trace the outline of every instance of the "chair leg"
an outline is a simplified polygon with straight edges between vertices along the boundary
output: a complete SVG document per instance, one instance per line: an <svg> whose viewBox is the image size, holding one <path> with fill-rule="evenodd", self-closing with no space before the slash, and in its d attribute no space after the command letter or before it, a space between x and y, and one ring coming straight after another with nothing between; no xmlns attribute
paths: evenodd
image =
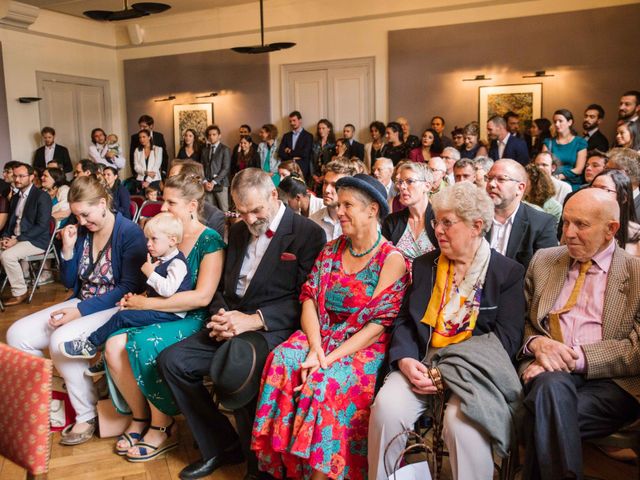
<svg viewBox="0 0 640 480"><path fill-rule="evenodd" d="M40 261L40 266L32 287L31 292L27 301L27 303L31 303L34 294L36 289L40 287L38 284L41 276L46 264L46 253L48 253L49 252L45 252L45 256L41 262ZM30 266L31 268L31 264L30 262Z"/></svg>

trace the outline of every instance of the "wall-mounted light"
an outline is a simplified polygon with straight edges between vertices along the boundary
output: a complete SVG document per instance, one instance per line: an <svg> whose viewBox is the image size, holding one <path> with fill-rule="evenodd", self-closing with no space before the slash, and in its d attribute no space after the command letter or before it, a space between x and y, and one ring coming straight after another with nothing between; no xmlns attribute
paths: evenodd
<svg viewBox="0 0 640 480"><path fill-rule="evenodd" d="M42 100L42 98L38 97L19 97L18 100L20 103L27 104L37 102Z"/></svg>
<svg viewBox="0 0 640 480"><path fill-rule="evenodd" d="M479 74L472 78L463 79L462 81L479 81L492 80L492 78L489 78L487 77L483 74Z"/></svg>
<svg viewBox="0 0 640 480"><path fill-rule="evenodd" d="M176 96L174 95L170 95L170 96L163 98L159 99L155 99L154 102L162 102L174 100L176 99Z"/></svg>
<svg viewBox="0 0 640 480"><path fill-rule="evenodd" d="M537 70L539 71L535 71L533 75L523 75L522 78L540 78L548 77L552 77L556 76L552 74L547 74L545 70Z"/></svg>
<svg viewBox="0 0 640 480"><path fill-rule="evenodd" d="M203 95L194 97L197 99L204 98L206 98L215 97L219 95L219 92L213 91L213 92Z"/></svg>

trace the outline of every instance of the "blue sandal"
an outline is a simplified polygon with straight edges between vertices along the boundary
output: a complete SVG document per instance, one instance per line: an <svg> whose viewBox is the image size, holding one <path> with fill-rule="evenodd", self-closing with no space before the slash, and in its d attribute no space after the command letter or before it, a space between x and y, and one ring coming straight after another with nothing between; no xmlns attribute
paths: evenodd
<svg viewBox="0 0 640 480"><path fill-rule="evenodd" d="M130 448L136 445L142 438L147 429L145 427L141 433L133 432L125 432L118 437L115 447L115 453L120 456L125 456ZM137 422L141 423L148 424L150 420L149 418L142 419L138 418L132 418L132 422ZM129 444L129 446L122 448L118 448L117 444L122 440L126 440Z"/></svg>
<svg viewBox="0 0 640 480"><path fill-rule="evenodd" d="M177 440L171 441L173 427L176 423L174 418L169 426L163 427L159 427L151 425L150 424L149 429L157 430L166 434L167 438L159 445L152 445L143 441L136 443L134 446L138 447L139 455L131 455L127 452L126 457L129 462L136 462L140 463L149 461L154 459L165 453L166 453L178 446Z"/></svg>

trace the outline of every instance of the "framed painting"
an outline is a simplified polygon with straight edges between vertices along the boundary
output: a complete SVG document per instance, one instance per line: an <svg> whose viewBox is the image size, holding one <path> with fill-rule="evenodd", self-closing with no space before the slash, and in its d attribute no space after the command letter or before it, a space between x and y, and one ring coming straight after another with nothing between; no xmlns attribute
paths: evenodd
<svg viewBox="0 0 640 480"><path fill-rule="evenodd" d="M532 84L502 85L498 86L487 86L479 87L479 122L481 138L487 138L486 124L488 120L495 115L502 116L509 111L513 111L519 115L522 126L529 125L531 121L542 116L542 83L534 83Z"/></svg>
<svg viewBox="0 0 640 480"><path fill-rule="evenodd" d="M205 141L205 131L207 127L213 123L213 103L196 103L194 104L178 104L174 105L174 144L176 157L180 147L184 133L188 128L193 129L197 134L197 138L203 145Z"/></svg>

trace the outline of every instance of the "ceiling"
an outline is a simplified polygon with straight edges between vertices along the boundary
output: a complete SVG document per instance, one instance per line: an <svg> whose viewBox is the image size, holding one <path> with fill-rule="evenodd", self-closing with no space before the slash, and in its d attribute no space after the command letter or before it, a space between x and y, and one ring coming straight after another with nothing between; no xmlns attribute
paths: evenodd
<svg viewBox="0 0 640 480"><path fill-rule="evenodd" d="M19 0L23 3L29 4L40 8L85 18L81 13L87 10L118 10L123 8L123 0ZM242 4L249 3L257 3L257 0L153 0L173 6L169 11L158 15L162 16L195 11ZM146 0L128 0L129 5L134 3L148 1Z"/></svg>

